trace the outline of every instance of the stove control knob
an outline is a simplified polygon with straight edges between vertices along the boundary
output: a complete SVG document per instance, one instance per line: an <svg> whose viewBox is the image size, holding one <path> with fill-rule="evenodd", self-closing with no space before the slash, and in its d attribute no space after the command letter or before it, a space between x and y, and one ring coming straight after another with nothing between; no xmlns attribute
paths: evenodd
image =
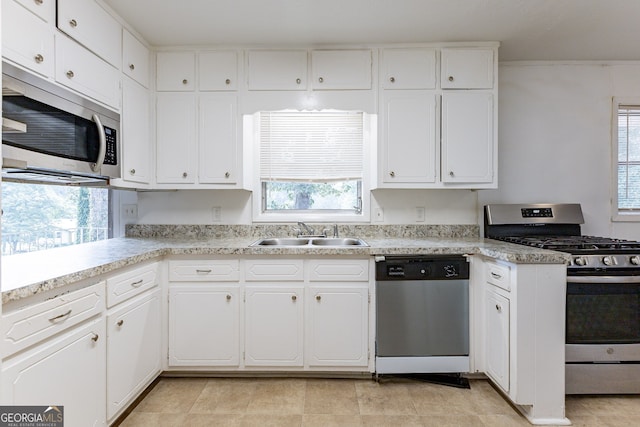
<svg viewBox="0 0 640 427"><path fill-rule="evenodd" d="M574 259L574 263L578 266L583 266L587 265L587 261L586 258L582 257L577 257Z"/></svg>
<svg viewBox="0 0 640 427"><path fill-rule="evenodd" d="M614 265L614 261L613 257L609 256L606 256L602 258L603 265L610 266Z"/></svg>
<svg viewBox="0 0 640 427"><path fill-rule="evenodd" d="M640 265L640 256L632 256L630 259L630 263L633 265Z"/></svg>

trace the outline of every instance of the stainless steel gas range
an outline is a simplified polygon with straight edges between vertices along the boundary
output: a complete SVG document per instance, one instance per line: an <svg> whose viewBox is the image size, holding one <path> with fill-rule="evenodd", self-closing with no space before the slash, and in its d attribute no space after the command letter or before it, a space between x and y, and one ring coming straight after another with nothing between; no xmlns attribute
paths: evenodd
<svg viewBox="0 0 640 427"><path fill-rule="evenodd" d="M484 225L485 237L530 246L570 253L571 262L567 269L566 318L566 394L605 394L640 393L640 242L609 238L581 235L581 226L584 222L581 206L577 204L496 204L485 206Z"/></svg>

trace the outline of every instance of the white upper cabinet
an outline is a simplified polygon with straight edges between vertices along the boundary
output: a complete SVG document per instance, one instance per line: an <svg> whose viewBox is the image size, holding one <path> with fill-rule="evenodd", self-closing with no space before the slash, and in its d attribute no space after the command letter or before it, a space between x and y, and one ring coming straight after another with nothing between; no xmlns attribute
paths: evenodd
<svg viewBox="0 0 640 427"><path fill-rule="evenodd" d="M195 184L197 161L196 134L197 111L196 100L192 93L158 93L157 98L156 123L157 136L156 143L156 177L157 183L183 184Z"/></svg>
<svg viewBox="0 0 640 427"><path fill-rule="evenodd" d="M199 83L198 88L202 91L234 91L238 89L239 52L232 50L222 50L216 51L200 52L198 56Z"/></svg>
<svg viewBox="0 0 640 427"><path fill-rule="evenodd" d="M148 49L128 31L123 29L123 49L122 53L123 59L123 73L127 75L139 83L147 89L149 86L149 68L150 54Z"/></svg>
<svg viewBox="0 0 640 427"><path fill-rule="evenodd" d="M194 52L157 52L157 91L193 91L195 88L195 60L196 56Z"/></svg>
<svg viewBox="0 0 640 427"><path fill-rule="evenodd" d="M54 73L54 36L49 22L53 20L55 15L54 2L50 0L46 0L39 6L35 1L26 1L18 3L13 0L2 0L2 56L7 59L27 68L46 77L52 77ZM29 5L28 10L20 4Z"/></svg>
<svg viewBox="0 0 640 427"><path fill-rule="evenodd" d="M307 87L307 50L250 50L248 53L248 68L247 81L249 90L305 90Z"/></svg>
<svg viewBox="0 0 640 427"><path fill-rule="evenodd" d="M441 85L443 89L490 89L494 87L494 53L493 49L472 48L444 48L441 52Z"/></svg>
<svg viewBox="0 0 640 427"><path fill-rule="evenodd" d="M57 27L65 33L114 66L119 69L121 64L122 28L118 21L113 17L94 0L57 0Z"/></svg>
<svg viewBox="0 0 640 427"><path fill-rule="evenodd" d="M492 183L494 176L494 156L495 144L493 123L494 123L493 93L484 91L461 91L463 92L443 93L442 98L442 127L441 131L442 157L442 181L446 183Z"/></svg>
<svg viewBox="0 0 640 427"><path fill-rule="evenodd" d="M381 80L381 85L383 89L432 89L436 88L436 50L429 48L395 48L393 49L386 49L382 51L380 76Z"/></svg>
<svg viewBox="0 0 640 427"><path fill-rule="evenodd" d="M122 179L126 181L149 184L151 180L150 156L151 150L150 127L150 103L148 90L131 79L124 77L122 84L122 108L121 117L122 139Z"/></svg>
<svg viewBox="0 0 640 427"><path fill-rule="evenodd" d="M58 33L55 38L55 51L56 57L55 78L57 82L80 92L118 110L120 103L120 75L119 71L67 37Z"/></svg>
<svg viewBox="0 0 640 427"><path fill-rule="evenodd" d="M55 0L14 0L35 14L48 23L53 23L55 18ZM4 6L5 6L3 1L3 14L4 12Z"/></svg>
<svg viewBox="0 0 640 427"><path fill-rule="evenodd" d="M237 184L238 145L237 140L237 98L235 93L203 93L200 95L199 110L199 179L200 183L224 184Z"/></svg>
<svg viewBox="0 0 640 427"><path fill-rule="evenodd" d="M328 90L371 89L371 73L372 61L371 50L367 49L360 50L315 50L311 52L312 74L312 86L314 90Z"/></svg>

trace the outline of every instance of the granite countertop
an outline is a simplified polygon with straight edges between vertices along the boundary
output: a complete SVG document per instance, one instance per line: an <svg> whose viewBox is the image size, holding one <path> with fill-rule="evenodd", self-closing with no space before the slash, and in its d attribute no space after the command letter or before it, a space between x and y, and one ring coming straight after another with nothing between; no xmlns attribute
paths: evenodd
<svg viewBox="0 0 640 427"><path fill-rule="evenodd" d="M254 236L200 237L186 234L186 237L125 237L38 252L8 256L2 258L2 304L65 286L84 279L89 279L124 267L167 255L290 255L294 256L313 255L354 255L358 256L420 254L479 254L514 263L533 263L566 264L570 259L569 254L533 248L476 237L402 237L398 238L374 236L370 238L364 237L368 247L253 247L249 245L258 239Z"/></svg>

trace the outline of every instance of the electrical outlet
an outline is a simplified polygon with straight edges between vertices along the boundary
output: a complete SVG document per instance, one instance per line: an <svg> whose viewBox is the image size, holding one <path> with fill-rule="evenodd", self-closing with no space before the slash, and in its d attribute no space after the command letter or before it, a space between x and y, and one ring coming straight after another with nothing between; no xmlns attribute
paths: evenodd
<svg viewBox="0 0 640 427"><path fill-rule="evenodd" d="M137 204L123 204L122 207L122 217L132 219L137 218L138 212L137 208Z"/></svg>
<svg viewBox="0 0 640 427"><path fill-rule="evenodd" d="M375 218L374 218L376 222L382 222L384 219L384 211L382 207L379 207L375 209Z"/></svg>
<svg viewBox="0 0 640 427"><path fill-rule="evenodd" d="M416 207L416 222L424 222L426 218L425 207Z"/></svg>
<svg viewBox="0 0 640 427"><path fill-rule="evenodd" d="M213 222L220 222L221 220L221 207L213 207L212 210L212 218Z"/></svg>

